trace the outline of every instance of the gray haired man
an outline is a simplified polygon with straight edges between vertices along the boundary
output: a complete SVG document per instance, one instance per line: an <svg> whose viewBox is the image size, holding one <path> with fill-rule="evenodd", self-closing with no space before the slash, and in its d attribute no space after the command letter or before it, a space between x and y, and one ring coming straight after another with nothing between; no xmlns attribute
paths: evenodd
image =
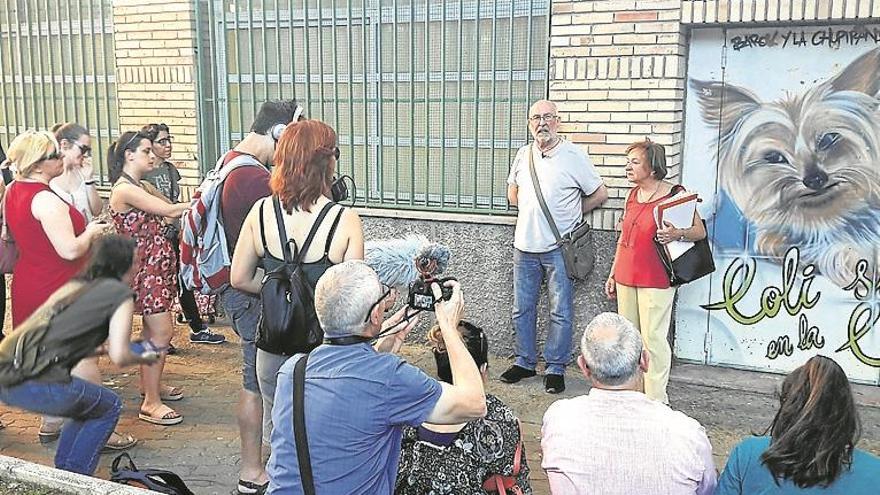
<svg viewBox="0 0 880 495"><path fill-rule="evenodd" d="M393 290L381 285L375 272L362 261L348 261L329 268L317 283L315 294L315 309L325 334L325 343L310 353L306 367L304 394L305 422L316 493L352 493L391 494L394 489L404 424L416 427L426 421L437 424L458 424L482 417L487 413L481 374L457 332L464 306L460 286L455 282L446 282L453 292L449 301L441 301L441 288L433 283L436 317L447 347L454 384L440 383L395 355L416 320L406 318L407 306L383 322ZM294 367L300 356L294 356L279 369L273 412L272 452L267 469L270 480L268 494L303 493L292 421L293 386L292 379ZM381 332L388 334L370 345Z"/></svg>
<svg viewBox="0 0 880 495"><path fill-rule="evenodd" d="M577 360L579 368L592 385L589 394L555 402L544 415L542 430L543 467L547 473L552 492L570 495L601 493L607 495L639 493L660 493L674 495L707 495L713 493L717 480L710 443L702 426L695 420L645 396L643 375L650 365L640 334L630 322L618 314L602 312L586 326L581 342L581 354Z"/></svg>

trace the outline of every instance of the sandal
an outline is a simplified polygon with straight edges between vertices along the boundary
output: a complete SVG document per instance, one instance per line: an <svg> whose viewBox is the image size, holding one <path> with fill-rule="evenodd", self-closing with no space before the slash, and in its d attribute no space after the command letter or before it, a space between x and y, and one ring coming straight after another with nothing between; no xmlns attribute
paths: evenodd
<svg viewBox="0 0 880 495"><path fill-rule="evenodd" d="M261 485L254 482L238 479L237 494L240 495L261 495L265 494L268 488L269 482L268 481Z"/></svg>
<svg viewBox="0 0 880 495"><path fill-rule="evenodd" d="M48 424L42 424L38 433L38 439L41 444L46 444L51 443L55 441L59 438L63 422L55 424L54 423Z"/></svg>
<svg viewBox="0 0 880 495"><path fill-rule="evenodd" d="M182 389L178 387L170 386L166 386L161 389L160 394L160 398L162 401L171 402L178 401L184 398L184 394ZM141 392L141 397L144 397L145 393Z"/></svg>
<svg viewBox="0 0 880 495"><path fill-rule="evenodd" d="M138 439L129 434L122 434L114 431L102 449L102 452L122 451L132 447L138 443Z"/></svg>
<svg viewBox="0 0 880 495"><path fill-rule="evenodd" d="M139 419L153 424L165 426L174 425L183 421L183 416L164 404L161 404L158 408L151 413L140 408ZM164 415L156 416L157 411L163 411Z"/></svg>

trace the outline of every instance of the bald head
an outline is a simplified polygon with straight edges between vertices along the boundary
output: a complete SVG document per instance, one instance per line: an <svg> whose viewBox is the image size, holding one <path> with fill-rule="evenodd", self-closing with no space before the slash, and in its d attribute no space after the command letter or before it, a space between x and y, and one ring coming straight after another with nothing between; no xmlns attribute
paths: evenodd
<svg viewBox="0 0 880 495"><path fill-rule="evenodd" d="M643 347L641 336L636 328L625 318L615 313L600 313L589 323L584 331L581 341L581 353L594 381L607 386L620 386L632 380L637 374Z"/></svg>
<svg viewBox="0 0 880 495"><path fill-rule="evenodd" d="M528 112L529 129L537 145L542 149L552 148L558 142L558 133L559 121L557 107L554 102L547 100L539 100L532 104Z"/></svg>

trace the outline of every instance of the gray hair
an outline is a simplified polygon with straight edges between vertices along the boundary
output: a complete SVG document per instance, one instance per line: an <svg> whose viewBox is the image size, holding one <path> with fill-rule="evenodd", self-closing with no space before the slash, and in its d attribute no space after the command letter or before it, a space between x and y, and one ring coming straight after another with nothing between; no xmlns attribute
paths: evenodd
<svg viewBox="0 0 880 495"><path fill-rule="evenodd" d="M378 300L382 293L382 287L374 270L362 261L351 260L330 267L321 277L316 285L315 296L315 308L318 319L326 336L333 337L362 334L366 326L364 321L371 306Z"/></svg>
<svg viewBox="0 0 880 495"><path fill-rule="evenodd" d="M595 380L605 385L614 386L622 385L634 377L638 369L640 358L643 348L641 335L631 322L619 314L606 312L598 315L587 325L581 340L581 351L586 364Z"/></svg>

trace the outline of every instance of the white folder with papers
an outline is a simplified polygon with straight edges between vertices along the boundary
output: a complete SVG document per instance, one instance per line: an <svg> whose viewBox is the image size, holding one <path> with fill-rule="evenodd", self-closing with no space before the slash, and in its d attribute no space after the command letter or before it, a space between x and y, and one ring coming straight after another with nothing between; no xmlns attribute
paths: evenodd
<svg viewBox="0 0 880 495"><path fill-rule="evenodd" d="M659 229L663 228L666 221L677 228L686 229L692 226L698 200L698 194L684 191L683 191L659 203L654 210L654 219ZM692 247L695 243L687 241L673 241L665 245L671 260L675 260Z"/></svg>

